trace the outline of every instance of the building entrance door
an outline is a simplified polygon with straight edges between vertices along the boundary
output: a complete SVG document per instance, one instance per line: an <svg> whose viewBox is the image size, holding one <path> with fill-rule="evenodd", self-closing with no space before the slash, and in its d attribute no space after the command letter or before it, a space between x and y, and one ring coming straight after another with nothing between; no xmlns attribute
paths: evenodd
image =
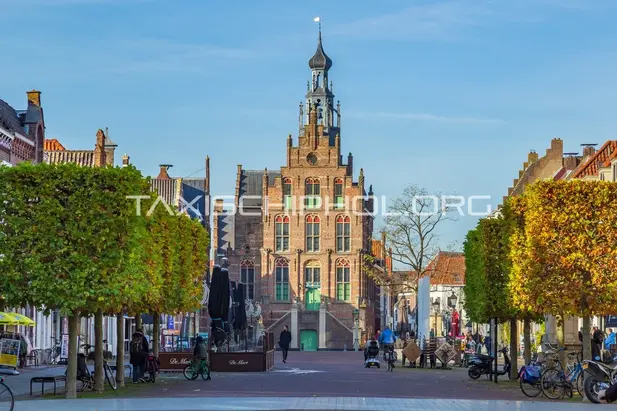
<svg viewBox="0 0 617 411"><path fill-rule="evenodd" d="M318 343L318 335L317 331L313 330L300 330L300 340L301 348L305 351L317 351Z"/></svg>
<svg viewBox="0 0 617 411"><path fill-rule="evenodd" d="M305 298L306 306L306 310L313 311L319 311L321 302L320 288L309 288L306 292Z"/></svg>

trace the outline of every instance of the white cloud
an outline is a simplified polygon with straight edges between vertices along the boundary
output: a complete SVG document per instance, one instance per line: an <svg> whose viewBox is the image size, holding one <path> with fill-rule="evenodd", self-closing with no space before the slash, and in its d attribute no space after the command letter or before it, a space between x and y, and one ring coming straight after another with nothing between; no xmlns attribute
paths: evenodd
<svg viewBox="0 0 617 411"><path fill-rule="evenodd" d="M409 120L426 121L446 123L475 124L492 124L501 123L504 121L497 119L491 119L471 117L453 117L437 115L425 113L403 113L381 112L346 112L345 115L361 119L380 117L381 118L387 118L405 120Z"/></svg>

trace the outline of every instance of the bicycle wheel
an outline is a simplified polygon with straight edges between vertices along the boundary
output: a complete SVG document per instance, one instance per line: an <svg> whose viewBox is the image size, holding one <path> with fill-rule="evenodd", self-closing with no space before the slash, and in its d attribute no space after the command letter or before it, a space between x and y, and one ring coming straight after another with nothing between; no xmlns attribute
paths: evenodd
<svg viewBox="0 0 617 411"><path fill-rule="evenodd" d="M112 390L116 390L117 388L117 384L115 376L111 369L111 368L107 362L104 363L104 368L105 378L108 383L112 389Z"/></svg>
<svg viewBox="0 0 617 411"><path fill-rule="evenodd" d="M576 379L575 384L574 384L579 395L584 398L584 372L582 371L580 372L579 372Z"/></svg>
<svg viewBox="0 0 617 411"><path fill-rule="evenodd" d="M201 375L203 380L206 381L211 380L210 371L208 365L204 364L202 366Z"/></svg>
<svg viewBox="0 0 617 411"><path fill-rule="evenodd" d="M198 375L198 374L195 370L192 363L190 363L184 368L183 373L186 379L189 380L193 380L197 379Z"/></svg>
<svg viewBox="0 0 617 411"><path fill-rule="evenodd" d="M3 383L0 383L0 411L13 411L14 407L14 396L12 390L8 386Z"/></svg>
<svg viewBox="0 0 617 411"><path fill-rule="evenodd" d="M530 398L534 398L538 396L542 393L541 384L539 383L533 384L525 383L521 377L519 381L520 388L524 395L525 395Z"/></svg>
<svg viewBox="0 0 617 411"><path fill-rule="evenodd" d="M565 387L566 381L561 371L555 368L545 370L542 374L541 379L541 388L544 395L549 399L556 400L560 398L564 395L565 391Z"/></svg>

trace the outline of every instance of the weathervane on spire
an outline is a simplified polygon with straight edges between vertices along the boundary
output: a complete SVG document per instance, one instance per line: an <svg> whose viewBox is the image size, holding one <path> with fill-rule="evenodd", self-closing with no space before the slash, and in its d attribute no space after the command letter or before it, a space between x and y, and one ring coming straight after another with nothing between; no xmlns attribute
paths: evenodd
<svg viewBox="0 0 617 411"><path fill-rule="evenodd" d="M318 24L319 35L321 35L321 18L319 17L315 17L314 20L314 22L317 22Z"/></svg>

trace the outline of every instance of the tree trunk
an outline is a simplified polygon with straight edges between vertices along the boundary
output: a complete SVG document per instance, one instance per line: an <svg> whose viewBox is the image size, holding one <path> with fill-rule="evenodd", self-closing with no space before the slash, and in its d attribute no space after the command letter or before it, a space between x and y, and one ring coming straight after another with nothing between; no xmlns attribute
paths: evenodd
<svg viewBox="0 0 617 411"><path fill-rule="evenodd" d="M565 347L565 343L564 326L565 316L561 315L560 316L556 318L558 319L557 326L557 338L559 347ZM562 350L559 354L559 359L561 362L561 364L567 364L566 352Z"/></svg>
<svg viewBox="0 0 617 411"><path fill-rule="evenodd" d="M510 379L514 380L518 379L518 340L519 342L518 333L518 324L516 319L510 319L510 346L511 360Z"/></svg>
<svg viewBox="0 0 617 411"><path fill-rule="evenodd" d="M141 330L142 328L142 319L141 314L136 314L135 317L135 326L136 330Z"/></svg>
<svg viewBox="0 0 617 411"><path fill-rule="evenodd" d="M124 378L125 374L124 369L124 328L124 313L120 312L116 317L117 323L117 328L116 367L116 380L118 387L124 387Z"/></svg>
<svg viewBox="0 0 617 411"><path fill-rule="evenodd" d="M65 397L68 399L76 399L77 397L76 393L77 371L78 335L78 327L80 319L78 315L74 314L68 317L69 337L69 347L67 369L66 392Z"/></svg>
<svg viewBox="0 0 617 411"><path fill-rule="evenodd" d="M102 310L99 309L95 314L94 318L95 324L94 330L95 336L95 357L94 390L97 392L103 392L104 386L104 373L103 366L104 356L103 333L103 315Z"/></svg>
<svg viewBox="0 0 617 411"><path fill-rule="evenodd" d="M154 356L157 357L159 356L160 336L160 314L155 312L154 314L153 312L153 328L152 349Z"/></svg>
<svg viewBox="0 0 617 411"><path fill-rule="evenodd" d="M588 360L592 360L591 337L591 319L588 317L583 317L583 325L582 329L583 337L583 359Z"/></svg>
<svg viewBox="0 0 617 411"><path fill-rule="evenodd" d="M524 329L523 333L524 341L524 354L523 352L525 364L530 364L531 360L531 321L527 316L524 320Z"/></svg>

